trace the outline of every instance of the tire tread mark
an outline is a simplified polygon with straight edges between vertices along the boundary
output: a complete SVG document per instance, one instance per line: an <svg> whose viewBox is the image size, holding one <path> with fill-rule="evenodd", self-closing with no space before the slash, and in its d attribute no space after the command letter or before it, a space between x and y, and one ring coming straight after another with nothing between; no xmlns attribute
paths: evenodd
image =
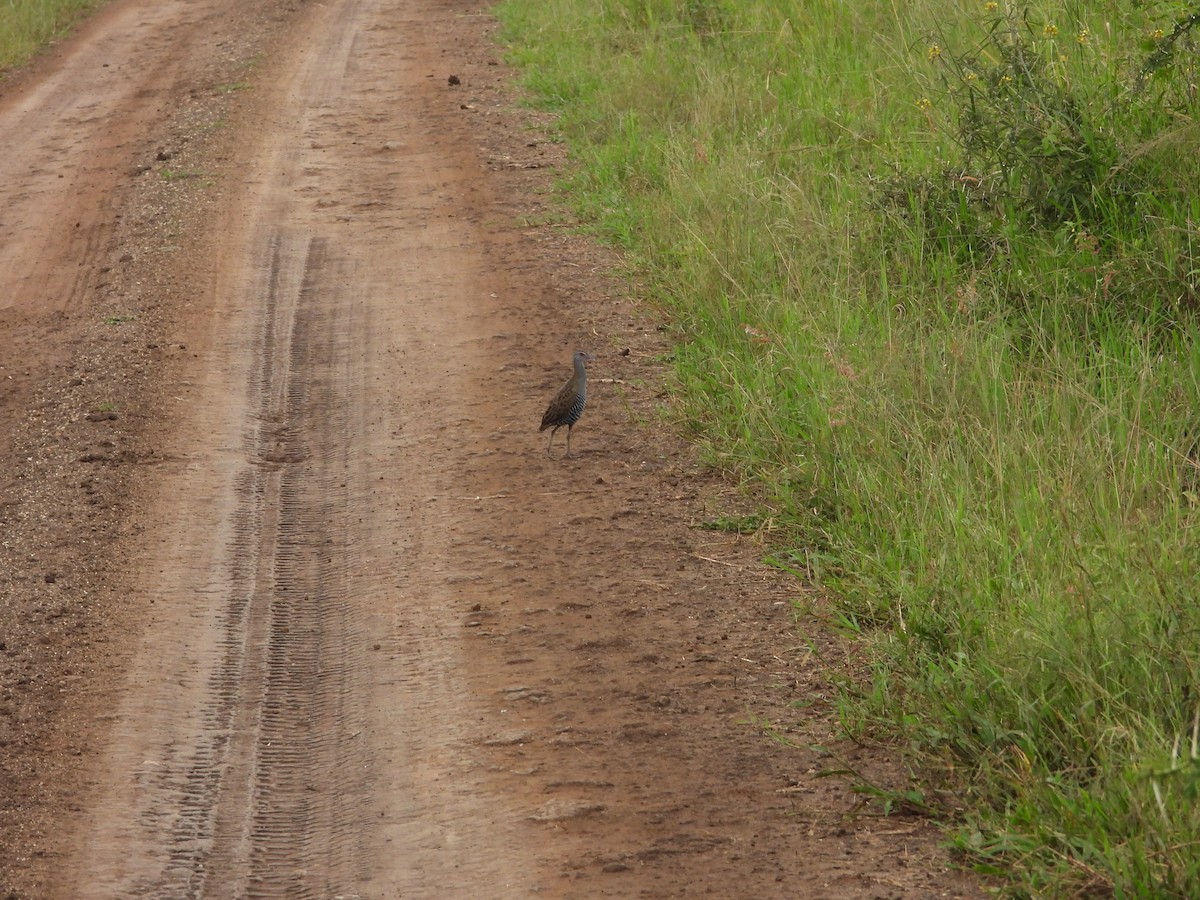
<svg viewBox="0 0 1200 900"><path fill-rule="evenodd" d="M167 897L326 897L341 892L362 874L357 852L365 789L355 682L364 670L357 662L361 627L346 588L354 556L348 545L349 470L355 455L347 438L347 392L352 382L342 308L325 286L328 243L276 233L266 248L255 358L248 387L253 418L242 441L246 464L233 479L237 505L225 563L229 593L221 615L220 658L211 682L199 738L185 767L165 767L163 787L180 797L176 820L170 825L169 858L156 883L140 886L139 894Z"/></svg>

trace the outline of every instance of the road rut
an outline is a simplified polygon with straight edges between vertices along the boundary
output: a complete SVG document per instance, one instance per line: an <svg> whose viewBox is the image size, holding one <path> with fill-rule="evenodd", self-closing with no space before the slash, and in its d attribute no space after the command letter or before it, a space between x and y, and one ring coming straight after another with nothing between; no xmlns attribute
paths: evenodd
<svg viewBox="0 0 1200 900"><path fill-rule="evenodd" d="M485 400L477 382L495 326L489 260L458 185L462 162L418 125L422 110L406 110L404 89L423 83L429 63L412 39L420 23L394 16L394 3L351 2L312 11L294 39L298 64L275 72L261 89L269 127L241 165L244 185L232 201L209 293L215 316L209 372L189 399L200 429L182 452L191 462L163 512L168 533L149 566L157 625L145 638L118 721L128 727L109 752L115 788L94 806L71 895L324 897L377 882L445 895L460 863L438 863L450 834L475 832L471 844L505 885L531 876L513 857L514 836L495 829L469 792L438 792L433 803L418 790L455 767L453 745L470 746L471 698L453 674L462 667L459 628L441 624L448 599L437 587L457 576L459 555L430 537L454 525L423 509L469 490L460 467ZM417 787L389 770L433 766ZM383 845L397 839L409 848L390 865ZM385 54L399 66L370 66L373 56Z"/></svg>

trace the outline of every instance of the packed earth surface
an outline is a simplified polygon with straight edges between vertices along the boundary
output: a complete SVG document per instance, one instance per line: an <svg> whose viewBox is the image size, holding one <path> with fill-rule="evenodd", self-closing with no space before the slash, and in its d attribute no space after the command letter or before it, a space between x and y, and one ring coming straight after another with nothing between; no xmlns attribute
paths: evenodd
<svg viewBox="0 0 1200 900"><path fill-rule="evenodd" d="M29 67L0 81L0 896L13 898L240 897L976 897L981 887L955 865L935 825L874 793L906 790L908 777L887 749L839 739L834 682L856 666L852 649L796 611L809 607L799 581L762 564L762 540L704 526L750 508L736 489L705 471L672 424L664 388L672 335L606 253L576 229L550 192L568 157L545 118L521 104L486 5L458 0L115 0ZM572 435L573 457L549 457L537 424L579 348L592 352L588 409Z"/></svg>

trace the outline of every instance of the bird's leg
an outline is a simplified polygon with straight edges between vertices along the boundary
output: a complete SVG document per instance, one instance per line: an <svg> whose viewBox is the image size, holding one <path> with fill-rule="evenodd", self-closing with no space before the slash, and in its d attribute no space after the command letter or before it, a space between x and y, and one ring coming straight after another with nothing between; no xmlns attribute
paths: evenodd
<svg viewBox="0 0 1200 900"><path fill-rule="evenodd" d="M572 430L573 428L573 423L568 425L567 448L566 456L569 458L572 457L571 450L570 450Z"/></svg>
<svg viewBox="0 0 1200 900"><path fill-rule="evenodd" d="M552 459L553 459L551 452L554 437L557 431L557 426L551 429L550 438L547 449L547 456Z"/></svg>

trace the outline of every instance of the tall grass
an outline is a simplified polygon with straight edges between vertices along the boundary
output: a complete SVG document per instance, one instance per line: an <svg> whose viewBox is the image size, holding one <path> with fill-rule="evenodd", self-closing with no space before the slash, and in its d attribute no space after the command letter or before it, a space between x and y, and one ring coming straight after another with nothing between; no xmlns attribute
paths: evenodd
<svg viewBox="0 0 1200 900"><path fill-rule="evenodd" d="M828 589L831 617L860 635L874 661L873 682L847 694L858 720L903 738L930 780L953 797L956 842L978 866L1010 877L1014 891L1046 895L1095 890L1140 897L1200 896L1200 572L1197 555L1200 250L1195 72L1194 3L973 3L927 0L856 4L781 0L507 0L498 7L506 41L537 101L554 110L577 162L564 185L586 221L620 247L679 323L678 411L714 464L753 485L790 537L778 556Z"/></svg>
<svg viewBox="0 0 1200 900"><path fill-rule="evenodd" d="M0 0L0 74L27 61L53 39L61 35L84 13L102 4L105 0Z"/></svg>

